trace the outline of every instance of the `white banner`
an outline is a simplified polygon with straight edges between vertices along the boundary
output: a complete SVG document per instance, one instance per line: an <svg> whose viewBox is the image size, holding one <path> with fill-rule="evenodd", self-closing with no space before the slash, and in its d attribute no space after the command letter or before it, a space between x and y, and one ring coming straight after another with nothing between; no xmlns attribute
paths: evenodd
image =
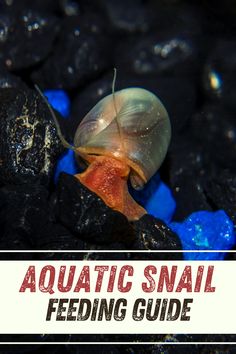
<svg viewBox="0 0 236 354"><path fill-rule="evenodd" d="M0 261L0 272L1 280L0 295L1 303L0 334L29 334L33 333L52 334L62 333L67 334L129 334L187 333L198 334L202 333L211 334L231 334L236 333L236 283L235 279L236 269L236 262L230 261Z"/></svg>

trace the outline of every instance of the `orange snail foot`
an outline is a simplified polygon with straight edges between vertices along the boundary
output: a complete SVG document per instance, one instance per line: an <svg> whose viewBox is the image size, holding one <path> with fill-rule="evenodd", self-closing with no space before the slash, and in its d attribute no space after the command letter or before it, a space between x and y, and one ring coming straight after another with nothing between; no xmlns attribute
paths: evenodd
<svg viewBox="0 0 236 354"><path fill-rule="evenodd" d="M129 175L130 169L125 162L111 157L92 155L94 156L89 156L89 160L90 164L85 172L75 175L78 180L89 189L97 194L109 207L122 213L131 221L133 220L137 220L146 213L145 209L140 206L131 196L128 191L127 180Z"/></svg>

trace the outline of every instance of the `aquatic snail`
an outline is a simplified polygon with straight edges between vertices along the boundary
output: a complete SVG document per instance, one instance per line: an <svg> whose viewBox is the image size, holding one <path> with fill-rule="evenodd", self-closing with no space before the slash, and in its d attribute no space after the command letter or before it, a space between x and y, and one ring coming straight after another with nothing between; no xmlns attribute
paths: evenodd
<svg viewBox="0 0 236 354"><path fill-rule="evenodd" d="M55 122L58 133L63 145L67 148L73 149L78 159L82 159L88 163L88 167L83 173L75 175L85 186L97 194L110 207L123 213L130 220L137 220L147 212L136 203L129 193L127 183L128 177L134 189L140 189L155 173L160 166L166 154L170 140L171 128L167 111L156 95L142 88L134 87L125 89L115 92L114 88L116 76L115 72L112 87L112 93L99 101L82 120L75 133L74 146L70 145L63 137L57 120L51 106L47 103Z"/></svg>

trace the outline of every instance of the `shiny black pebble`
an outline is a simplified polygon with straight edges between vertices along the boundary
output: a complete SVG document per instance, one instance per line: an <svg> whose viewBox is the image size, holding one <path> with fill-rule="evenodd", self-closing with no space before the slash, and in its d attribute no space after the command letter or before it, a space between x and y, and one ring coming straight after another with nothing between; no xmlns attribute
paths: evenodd
<svg viewBox="0 0 236 354"><path fill-rule="evenodd" d="M170 230L170 228L162 221L150 215L145 215L137 221L133 222L137 238L133 245L132 244L132 249L143 250L181 250L182 246L180 240L176 234ZM142 258L147 259L182 259L182 253L171 254L165 253L161 254L155 253L148 253L146 254L139 254L138 259Z"/></svg>
<svg viewBox="0 0 236 354"><path fill-rule="evenodd" d="M129 244L134 238L134 232L126 217L122 214L111 209L94 193L90 191L84 186L79 181L76 177L63 173L59 177L57 192L56 212L59 223L60 221L73 234L86 241L98 244L107 244L119 241Z"/></svg>
<svg viewBox="0 0 236 354"><path fill-rule="evenodd" d="M223 170L219 174L214 176L210 176L205 184L206 195L210 201L215 207L217 209L223 209L232 219L236 226L236 212L235 214L236 206L236 176L228 170Z"/></svg>
<svg viewBox="0 0 236 354"><path fill-rule="evenodd" d="M28 183L39 179L44 184L48 184L53 174L55 164L63 149L57 134L53 120L46 104L38 94L30 90L8 89L0 89L0 96L0 183L12 183L10 184Z"/></svg>
<svg viewBox="0 0 236 354"><path fill-rule="evenodd" d="M214 164L219 166L219 173L222 168L229 169L232 171L236 172L235 155L236 157L236 126L235 113L232 111L227 109L220 104L207 104L203 106L201 110L192 116L190 124L191 131L197 144L202 147L202 150L205 157L208 155L208 164ZM193 145L193 140L191 144Z"/></svg>
<svg viewBox="0 0 236 354"><path fill-rule="evenodd" d="M117 46L115 54L115 65L119 71L123 70L127 70L127 72L132 72L137 75L192 75L196 72L197 64L197 52L196 45L193 40L186 35L187 34L166 31L168 32L146 35L142 37L138 36L130 39Z"/></svg>
<svg viewBox="0 0 236 354"><path fill-rule="evenodd" d="M7 185L0 189L0 212L1 228L0 249L30 249L35 248L36 245L37 233L47 221L49 212L49 207L47 201L48 193L45 187L35 183L36 184L20 185L15 186L13 185Z"/></svg>
<svg viewBox="0 0 236 354"><path fill-rule="evenodd" d="M204 189L204 183L211 167L212 159L209 160L209 154L202 148L201 144L197 143L193 136L184 134L179 136L175 141L172 141L169 152L167 164L171 188L173 192L176 203L176 210L174 216L174 220L177 221L182 220L187 217L192 213L198 210L212 210L211 206L208 202Z"/></svg>
<svg viewBox="0 0 236 354"><path fill-rule="evenodd" d="M40 87L51 88L57 88L72 89L85 84L88 81L94 78L110 65L109 35L110 34L104 31L104 25L100 19L93 18L94 23L93 26L77 16L71 16L62 21L61 26L61 30L52 54L44 63L41 68L33 73L32 78Z"/></svg>
<svg viewBox="0 0 236 354"><path fill-rule="evenodd" d="M16 88L20 87L22 88L26 88L26 86L22 80L18 77L17 76L10 73L5 67L0 65L0 89L3 88Z"/></svg>
<svg viewBox="0 0 236 354"><path fill-rule="evenodd" d="M18 14L1 14L0 17L0 42L0 62L2 62L8 70L18 70L28 68L38 63L47 57L50 51L57 32L57 22L55 17L30 9L26 9Z"/></svg>

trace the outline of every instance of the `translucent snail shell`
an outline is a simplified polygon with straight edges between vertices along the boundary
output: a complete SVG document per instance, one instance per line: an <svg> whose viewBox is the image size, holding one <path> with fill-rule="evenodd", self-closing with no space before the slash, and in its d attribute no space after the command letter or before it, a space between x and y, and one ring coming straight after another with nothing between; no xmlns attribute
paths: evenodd
<svg viewBox="0 0 236 354"><path fill-rule="evenodd" d="M86 156L95 155L111 156L121 160L125 159L127 164L131 169L130 178L132 186L137 189L141 188L155 173L160 166L165 157L171 137L171 127L167 111L156 95L142 88L128 88L115 92L115 103L113 93L100 100L84 118L79 125L76 132L74 140L75 148L78 148L78 152L86 161Z"/></svg>

